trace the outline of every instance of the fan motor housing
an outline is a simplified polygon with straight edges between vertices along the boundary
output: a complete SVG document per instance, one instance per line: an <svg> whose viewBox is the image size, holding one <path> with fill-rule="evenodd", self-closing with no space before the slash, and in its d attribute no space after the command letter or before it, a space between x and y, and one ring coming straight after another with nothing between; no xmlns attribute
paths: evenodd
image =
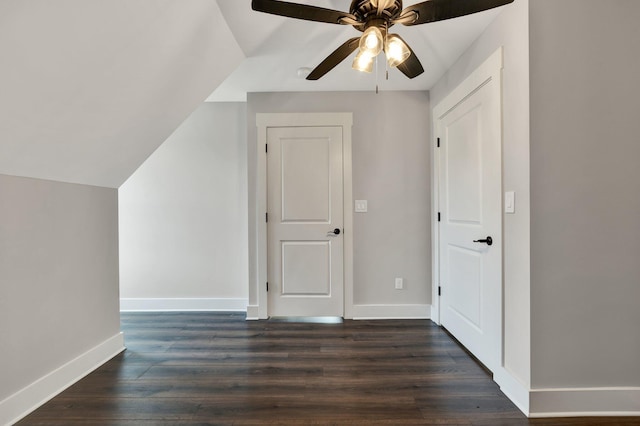
<svg viewBox="0 0 640 426"><path fill-rule="evenodd" d="M386 22L385 28L390 28L393 24L391 21L399 16L402 10L402 0L394 0L392 4L384 9L381 15L377 15L377 8L373 7L370 0L353 0L350 7L350 13L358 18L359 21L363 22L363 25L353 26L358 30L363 31L370 26L375 24L369 24L370 21L377 20L377 21L381 20Z"/></svg>

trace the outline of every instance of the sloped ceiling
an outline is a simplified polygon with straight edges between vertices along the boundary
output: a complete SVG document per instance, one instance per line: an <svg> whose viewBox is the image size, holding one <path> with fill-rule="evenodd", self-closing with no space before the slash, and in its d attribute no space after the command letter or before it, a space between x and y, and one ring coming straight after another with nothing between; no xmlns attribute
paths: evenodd
<svg viewBox="0 0 640 426"><path fill-rule="evenodd" d="M385 80L385 61L378 59L379 72L370 74L354 71L351 67L355 52L330 72L317 81L309 81L298 77L297 70L301 67L313 68L345 41L362 34L350 26L304 21L251 11L251 0L217 0L221 11L247 58L242 63L209 97L208 101L245 101L247 92L286 91L373 91L378 84L380 90L426 90L430 89L492 21L506 6L471 15L439 22L409 27L395 25L390 32L400 34L414 50L426 70L421 76L410 80L395 69L389 70L389 80ZM289 0L296 2L345 11L350 7L351 0ZM406 0L404 6L420 2L422 0Z"/></svg>
<svg viewBox="0 0 640 426"><path fill-rule="evenodd" d="M136 0L116 1L94 0L2 0L0 4L0 174L22 176L118 188L211 92L210 101L245 101L247 91L373 90L377 82L382 90L427 90L434 84L497 15L500 9L442 22L414 27L394 27L410 44L425 66L425 74L410 81L393 69L390 80L353 71L349 58L318 82L308 82L295 74L299 67L313 67L345 40L358 34L351 26L332 25L284 18L251 11L251 0ZM303 2L346 11L350 0L297 0Z"/></svg>
<svg viewBox="0 0 640 426"><path fill-rule="evenodd" d="M119 187L173 131L244 59L244 55L226 23L216 2L211 0L137 0L115 1L93 0L3 0L0 6L0 173L109 187Z"/></svg>

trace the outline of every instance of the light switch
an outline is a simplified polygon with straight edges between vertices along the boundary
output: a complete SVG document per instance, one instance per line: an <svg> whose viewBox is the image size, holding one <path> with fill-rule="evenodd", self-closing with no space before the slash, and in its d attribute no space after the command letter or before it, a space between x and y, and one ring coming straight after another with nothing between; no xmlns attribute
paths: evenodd
<svg viewBox="0 0 640 426"><path fill-rule="evenodd" d="M505 213L510 214L516 213L515 212L515 192L513 191L506 191L505 194L504 203L505 201Z"/></svg>
<svg viewBox="0 0 640 426"><path fill-rule="evenodd" d="M363 213L367 212L367 200L355 200L355 212Z"/></svg>

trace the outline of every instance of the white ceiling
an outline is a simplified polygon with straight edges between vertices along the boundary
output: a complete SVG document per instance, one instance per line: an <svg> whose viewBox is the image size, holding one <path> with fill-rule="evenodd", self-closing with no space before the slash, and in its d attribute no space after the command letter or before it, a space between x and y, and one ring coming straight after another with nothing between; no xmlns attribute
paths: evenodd
<svg viewBox="0 0 640 426"><path fill-rule="evenodd" d="M346 40L361 34L350 26L312 22L271 15L251 10L251 0L217 0L222 14L246 57L241 64L209 97L208 101L245 101L247 92L288 91L321 91L374 90L377 82L381 90L429 90L500 12L502 8L495 9L472 15L445 21L410 27L399 25L393 27L392 32L399 33L412 48L422 63L426 72L411 81L395 69L389 70L389 81L384 81L385 65L382 57L379 61L379 72L368 74L355 71L350 67L355 53L318 81L308 81L297 76L298 67L308 67L312 69ZM293 0L299 3L311 4L322 7L348 11L351 0ZM405 6L419 2L408 1Z"/></svg>

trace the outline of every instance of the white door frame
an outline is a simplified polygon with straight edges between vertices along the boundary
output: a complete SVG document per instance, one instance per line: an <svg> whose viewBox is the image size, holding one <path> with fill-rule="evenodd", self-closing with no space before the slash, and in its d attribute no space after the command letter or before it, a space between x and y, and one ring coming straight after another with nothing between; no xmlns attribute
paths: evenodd
<svg viewBox="0 0 640 426"><path fill-rule="evenodd" d="M440 239L438 222L440 181L439 174L440 153L437 147L437 136L436 131L439 120L476 90L490 81L494 81L493 94L499 101L500 109L499 118L500 116L499 136L502 144L502 84L503 48L500 47L436 106L434 107L432 117L432 127L433 131L431 148L432 152L432 219L432 301L432 320L440 325L440 298L438 294L438 290L440 283L440 272L439 255ZM503 311L500 316L499 330L493 330L499 338L500 367L504 364L503 337ZM504 267L502 269L500 288L500 293L491 297L497 297L499 301L498 306L503 306L503 297ZM501 232L505 231L502 224ZM504 188L501 187L501 195ZM501 167L503 167L501 158Z"/></svg>
<svg viewBox="0 0 640 426"><path fill-rule="evenodd" d="M267 141L267 129L274 127L321 127L325 126L342 127L343 139L343 206L344 234L343 238L344 248L344 317L349 319L353 318L353 208L352 179L352 139L351 134L353 119L353 113L257 113L256 117L257 133L256 209L257 237L257 283L249 283L257 286L258 291L257 304L257 318L262 319L268 319L268 301L266 285L267 281L267 227L265 216L267 209L267 155L265 148Z"/></svg>

